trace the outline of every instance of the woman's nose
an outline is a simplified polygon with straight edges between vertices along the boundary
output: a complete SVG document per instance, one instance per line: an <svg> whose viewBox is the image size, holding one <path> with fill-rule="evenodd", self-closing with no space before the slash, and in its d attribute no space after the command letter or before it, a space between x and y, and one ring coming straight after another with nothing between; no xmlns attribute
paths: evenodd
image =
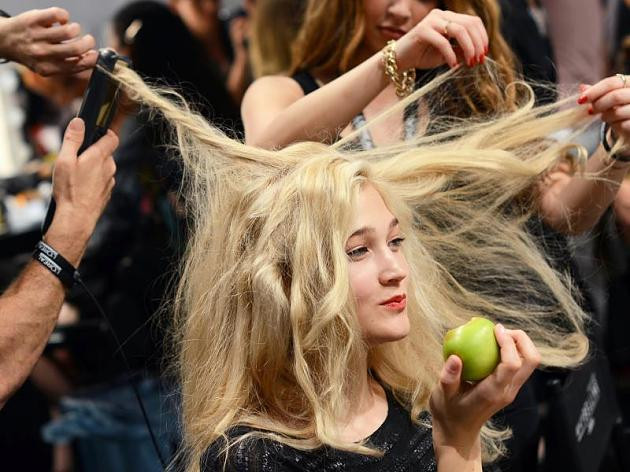
<svg viewBox="0 0 630 472"><path fill-rule="evenodd" d="M410 2L415 0L392 0L387 11L389 15L395 19L398 24L403 24L411 18L411 9Z"/></svg>
<svg viewBox="0 0 630 472"><path fill-rule="evenodd" d="M401 253L391 253L383 258L382 265L379 275L380 283L383 285L390 285L399 283L407 277L407 267L403 260L404 258Z"/></svg>

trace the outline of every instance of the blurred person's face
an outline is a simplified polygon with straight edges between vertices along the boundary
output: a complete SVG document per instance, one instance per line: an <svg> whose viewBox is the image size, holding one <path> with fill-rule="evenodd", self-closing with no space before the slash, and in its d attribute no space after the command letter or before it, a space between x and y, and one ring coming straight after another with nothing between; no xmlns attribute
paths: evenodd
<svg viewBox="0 0 630 472"><path fill-rule="evenodd" d="M379 193L373 186L367 185L360 191L351 228L351 235L347 240L345 250L349 260L349 276L351 289L356 303L358 320L364 339L369 346L399 340L408 335L410 328L406 305L409 267L401 248L403 238L396 218L390 211Z"/></svg>
<svg viewBox="0 0 630 472"><path fill-rule="evenodd" d="M364 0L364 5L366 26L365 30L364 45L369 49L369 53L372 54L382 49L390 39L397 40L423 19L431 10L437 6L437 0Z"/></svg>
<svg viewBox="0 0 630 472"><path fill-rule="evenodd" d="M181 18L194 35L205 41L211 34L216 27L218 19L219 7L219 0L173 0L171 4L174 10Z"/></svg>

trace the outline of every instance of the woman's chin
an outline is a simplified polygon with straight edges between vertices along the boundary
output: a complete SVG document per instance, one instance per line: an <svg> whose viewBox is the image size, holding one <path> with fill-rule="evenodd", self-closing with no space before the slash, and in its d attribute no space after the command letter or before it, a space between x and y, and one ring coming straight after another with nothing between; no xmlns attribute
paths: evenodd
<svg viewBox="0 0 630 472"><path fill-rule="evenodd" d="M410 329L409 319L406 313L400 315L395 321L390 320L379 329L373 329L370 333L366 333L366 338L369 344L373 346L385 343L393 342L401 340L405 338L409 335Z"/></svg>

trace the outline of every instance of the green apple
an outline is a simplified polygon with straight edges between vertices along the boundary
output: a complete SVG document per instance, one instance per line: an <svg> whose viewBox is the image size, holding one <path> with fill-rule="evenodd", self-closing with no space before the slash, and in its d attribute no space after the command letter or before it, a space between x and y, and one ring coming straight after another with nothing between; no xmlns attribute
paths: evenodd
<svg viewBox="0 0 630 472"><path fill-rule="evenodd" d="M443 353L445 361L451 355L455 354L463 361L462 379L466 381L477 381L489 376L500 362L500 350L494 334L495 323L485 318L479 317L473 317L469 322L447 332L444 338L443 347Z"/></svg>

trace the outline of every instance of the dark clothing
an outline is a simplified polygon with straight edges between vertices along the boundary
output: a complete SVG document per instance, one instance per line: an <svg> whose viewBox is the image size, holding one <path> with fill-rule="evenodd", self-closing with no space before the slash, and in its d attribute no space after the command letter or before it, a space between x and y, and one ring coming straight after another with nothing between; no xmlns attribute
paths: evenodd
<svg viewBox="0 0 630 472"><path fill-rule="evenodd" d="M554 86L556 81L556 68L553 62L553 52L549 39L541 33L529 12L527 2L523 0L501 0L501 33L517 58L522 68L522 73L525 79L532 82L538 104L553 102L557 98L553 88L547 88L535 85L540 82Z"/></svg>
<svg viewBox="0 0 630 472"><path fill-rule="evenodd" d="M413 423L407 410L387 390L388 412L386 420L368 439L368 443L384 452L383 457L374 457L341 451L326 447L313 451L301 451L267 439L253 438L245 441L236 446L229 455L225 471L236 472L326 471L351 471L428 472L437 470L431 432L427 427ZM223 456L219 456L220 446L215 443L207 452L202 462L202 472L223 471ZM249 432L248 428L238 427L230 436L235 438ZM429 420L426 415L423 420Z"/></svg>

